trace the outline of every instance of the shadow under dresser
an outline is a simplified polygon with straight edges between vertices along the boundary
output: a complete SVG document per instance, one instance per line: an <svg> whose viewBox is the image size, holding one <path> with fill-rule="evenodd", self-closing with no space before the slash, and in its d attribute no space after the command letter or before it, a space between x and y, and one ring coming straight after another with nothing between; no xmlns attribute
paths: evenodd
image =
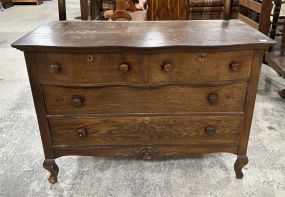
<svg viewBox="0 0 285 197"><path fill-rule="evenodd" d="M41 26L11 45L24 52L39 125L45 156L44 166L51 174L48 180L52 183L57 182L58 168L55 162L56 158L69 155L131 157L147 160L163 159L207 153L224 152L236 154L237 158L234 167L237 179L243 177L242 168L249 162L246 154L260 70L265 50L276 42L238 20L223 21L219 20L203 21L121 22L54 22Z"/></svg>

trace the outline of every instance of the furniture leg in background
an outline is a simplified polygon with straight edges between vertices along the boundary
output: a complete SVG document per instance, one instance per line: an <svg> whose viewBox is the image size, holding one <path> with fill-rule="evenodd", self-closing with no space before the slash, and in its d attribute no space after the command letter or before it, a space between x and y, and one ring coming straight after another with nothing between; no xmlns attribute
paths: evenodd
<svg viewBox="0 0 285 197"><path fill-rule="evenodd" d="M36 3L36 5L39 5L43 3L43 0L12 0L13 3Z"/></svg>
<svg viewBox="0 0 285 197"><path fill-rule="evenodd" d="M284 30L285 24L285 19L283 23L282 37L281 46L281 50L279 51L272 51L266 54L265 56L265 60L269 66L273 68L281 77L285 79L285 28ZM281 89L283 90L279 90L278 93L279 94L281 98L285 99L285 89Z"/></svg>
<svg viewBox="0 0 285 197"><path fill-rule="evenodd" d="M0 3L0 11L4 11L4 8L1 2Z"/></svg>
<svg viewBox="0 0 285 197"><path fill-rule="evenodd" d="M65 0L58 0L58 4L59 16L59 20L62 21L66 20L66 5Z"/></svg>
<svg viewBox="0 0 285 197"><path fill-rule="evenodd" d="M270 34L270 38L275 39L277 29L278 25L278 24L280 13L282 2L282 0L274 0L274 7L273 14L272 25Z"/></svg>
<svg viewBox="0 0 285 197"><path fill-rule="evenodd" d="M100 0L80 0L81 18L81 20L92 20L101 19L101 4Z"/></svg>
<svg viewBox="0 0 285 197"><path fill-rule="evenodd" d="M13 6L13 1L11 0L0 0L0 11L5 11L3 10Z"/></svg>

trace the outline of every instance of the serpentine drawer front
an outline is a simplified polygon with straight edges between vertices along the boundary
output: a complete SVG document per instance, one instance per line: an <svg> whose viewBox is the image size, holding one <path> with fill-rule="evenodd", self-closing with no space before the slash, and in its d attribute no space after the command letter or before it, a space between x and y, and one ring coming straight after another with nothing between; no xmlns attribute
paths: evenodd
<svg viewBox="0 0 285 197"><path fill-rule="evenodd" d="M242 168L249 162L246 154L261 64L264 52L267 48L273 45L274 41L238 20L227 21L210 21L178 21L137 23L127 22L122 23L114 22L55 22L42 26L16 42L12 46L24 51L45 155L44 167L51 173L49 180L52 184L57 182L58 168L55 162L56 158L69 155L129 157L147 160L186 156L206 153L225 152L238 155L234 167L237 179L243 177Z"/></svg>

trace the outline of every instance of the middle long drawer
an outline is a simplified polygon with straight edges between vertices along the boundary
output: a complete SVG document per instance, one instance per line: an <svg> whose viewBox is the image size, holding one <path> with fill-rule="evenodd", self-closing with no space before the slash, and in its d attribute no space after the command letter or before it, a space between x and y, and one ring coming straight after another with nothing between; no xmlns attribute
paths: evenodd
<svg viewBox="0 0 285 197"><path fill-rule="evenodd" d="M223 85L191 87L192 86L164 86L147 89L144 89L140 87L104 87L82 88L59 87L53 86L44 86L44 92L46 108L48 114L97 114L120 113L162 113L185 112L243 112L247 83L238 83L236 84L231 84Z"/></svg>

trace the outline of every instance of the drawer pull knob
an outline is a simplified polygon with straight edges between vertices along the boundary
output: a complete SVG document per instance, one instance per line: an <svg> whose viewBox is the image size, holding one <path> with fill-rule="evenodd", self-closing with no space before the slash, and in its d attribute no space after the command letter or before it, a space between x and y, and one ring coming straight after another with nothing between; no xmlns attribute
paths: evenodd
<svg viewBox="0 0 285 197"><path fill-rule="evenodd" d="M162 68L165 72L170 72L172 70L173 66L171 64L167 63L163 65Z"/></svg>
<svg viewBox="0 0 285 197"><path fill-rule="evenodd" d="M127 64L121 64L119 68L121 72L126 73L129 71L129 65Z"/></svg>
<svg viewBox="0 0 285 197"><path fill-rule="evenodd" d="M209 136L215 135L216 133L216 128L212 126L207 126L205 129L205 133Z"/></svg>
<svg viewBox="0 0 285 197"><path fill-rule="evenodd" d="M90 62L92 62L94 59L92 55L87 55L87 60Z"/></svg>
<svg viewBox="0 0 285 197"><path fill-rule="evenodd" d="M72 99L71 104L72 106L77 107L82 107L84 103L84 99L85 101L84 97L80 96L74 96Z"/></svg>
<svg viewBox="0 0 285 197"><path fill-rule="evenodd" d="M50 67L50 72L54 74L61 72L60 71L60 66L57 64L52 64Z"/></svg>
<svg viewBox="0 0 285 197"><path fill-rule="evenodd" d="M146 124L149 124L150 122L149 118L145 118L144 121Z"/></svg>
<svg viewBox="0 0 285 197"><path fill-rule="evenodd" d="M80 128L76 130L76 133L78 136L83 138L88 136L88 132L87 129L83 128Z"/></svg>
<svg viewBox="0 0 285 197"><path fill-rule="evenodd" d="M230 64L230 69L234 72L236 72L240 70L241 68L241 64L238 62L232 62L231 66Z"/></svg>
<svg viewBox="0 0 285 197"><path fill-rule="evenodd" d="M218 94L214 93L210 93L209 95L208 93L208 101L210 105L215 106L213 105L218 105L219 103L219 99Z"/></svg>

